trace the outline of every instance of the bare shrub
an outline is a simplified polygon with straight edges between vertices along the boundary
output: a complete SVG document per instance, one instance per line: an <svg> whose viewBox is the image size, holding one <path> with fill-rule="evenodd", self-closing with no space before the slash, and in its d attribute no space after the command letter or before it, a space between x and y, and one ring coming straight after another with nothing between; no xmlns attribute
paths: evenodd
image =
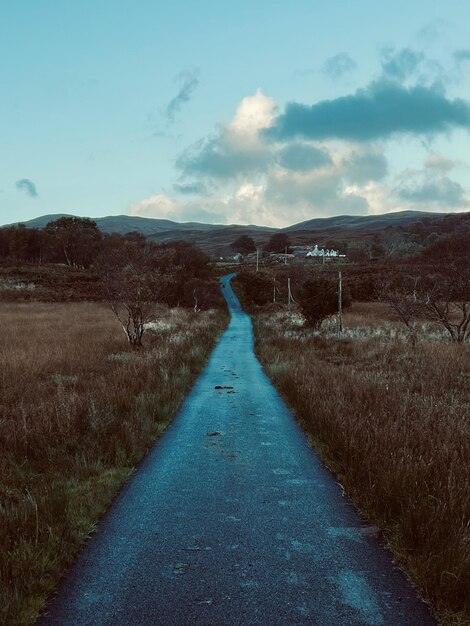
<svg viewBox="0 0 470 626"><path fill-rule="evenodd" d="M417 333L416 320L420 314L421 310L420 301L418 297L417 286L420 278L405 277L398 280L390 281L380 284L377 288L378 300L387 303L397 319L404 325L407 330L410 342L415 346L417 339Z"/></svg>
<svg viewBox="0 0 470 626"><path fill-rule="evenodd" d="M463 268L455 268L454 273L438 274L428 277L421 289L420 300L420 307L423 314L430 320L442 326L447 332L451 340L458 343L463 343L470 334L470 272L467 267Z"/></svg>
<svg viewBox="0 0 470 626"><path fill-rule="evenodd" d="M448 267L445 272L439 268L433 273L417 277L406 276L396 277L383 283L377 289L378 299L387 303L399 321L405 325L409 332L409 336L413 344L416 342L416 320L425 319L442 327L452 341L462 343L467 339L470 333L470 272L466 266Z"/></svg>
<svg viewBox="0 0 470 626"><path fill-rule="evenodd" d="M336 278L330 275L323 273L319 273L308 278L301 285L296 294L296 299L298 302L302 313L311 327L315 329L319 329L325 319L338 312L338 283ZM351 299L348 290L344 288L343 293L343 308L347 308L351 303Z"/></svg>

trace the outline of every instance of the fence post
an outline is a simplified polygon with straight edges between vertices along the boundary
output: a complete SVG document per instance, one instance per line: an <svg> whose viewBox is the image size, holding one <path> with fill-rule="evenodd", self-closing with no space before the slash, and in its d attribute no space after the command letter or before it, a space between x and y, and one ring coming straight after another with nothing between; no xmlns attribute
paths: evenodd
<svg viewBox="0 0 470 626"><path fill-rule="evenodd" d="M343 272L339 271L338 294L338 326L337 330L338 334L338 338L342 338L341 337L343 331L342 314L342 273Z"/></svg>

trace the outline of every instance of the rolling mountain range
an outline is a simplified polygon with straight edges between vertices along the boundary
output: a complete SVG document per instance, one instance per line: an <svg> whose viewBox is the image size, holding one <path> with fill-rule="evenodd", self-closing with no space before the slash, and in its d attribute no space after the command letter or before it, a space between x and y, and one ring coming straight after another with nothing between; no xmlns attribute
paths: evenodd
<svg viewBox="0 0 470 626"><path fill-rule="evenodd" d="M102 232L123 234L134 230L159 243L181 240L193 243L209 253L225 254L230 244L241 235L249 235L261 246L266 243L271 235L277 232L283 232L289 235L292 243L300 245L318 243L325 239L341 238L350 239L392 228L403 227L421 221L426 218L438 222L444 219L445 213L410 211L404 211L379 215L361 216L346 215L323 218L315 218L282 229L252 225L237 225L207 224L194 222L180 223L171 220L123 215L98 218L93 218ZM48 222L67 216L66 214L43 215L24 223L27 228L44 228Z"/></svg>

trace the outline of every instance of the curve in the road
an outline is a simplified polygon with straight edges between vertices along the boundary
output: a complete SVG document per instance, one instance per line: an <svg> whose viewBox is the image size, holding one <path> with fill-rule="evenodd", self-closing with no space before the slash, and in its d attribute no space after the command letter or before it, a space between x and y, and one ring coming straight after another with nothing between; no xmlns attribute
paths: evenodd
<svg viewBox="0 0 470 626"><path fill-rule="evenodd" d="M337 483L308 446L304 435L254 356L251 322L231 289L229 276L220 280L231 314L231 322L176 418L112 506L65 579L38 624L64 626L175 625L198 624L206 626L238 625L284 626L309 624L323 626L369 625L422 626L436 624L430 612L384 548L359 517Z"/></svg>

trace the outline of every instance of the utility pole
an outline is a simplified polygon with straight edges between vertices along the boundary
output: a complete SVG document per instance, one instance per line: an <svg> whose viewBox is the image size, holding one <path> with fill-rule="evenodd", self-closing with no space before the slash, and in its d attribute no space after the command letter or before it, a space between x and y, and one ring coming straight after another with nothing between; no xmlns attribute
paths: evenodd
<svg viewBox="0 0 470 626"><path fill-rule="evenodd" d="M260 271L259 270L259 248L257 248L256 251L256 272Z"/></svg>
<svg viewBox="0 0 470 626"><path fill-rule="evenodd" d="M342 273L343 272L339 271L338 295L338 330L337 328L338 334L338 338L342 338L341 337L343 331L342 316Z"/></svg>
<svg viewBox="0 0 470 626"><path fill-rule="evenodd" d="M291 280L289 276L288 281L288 307L290 308L291 303L292 299L291 290L290 282Z"/></svg>
<svg viewBox="0 0 470 626"><path fill-rule="evenodd" d="M276 278L274 275L273 283L274 281L273 294L273 303L276 303Z"/></svg>

